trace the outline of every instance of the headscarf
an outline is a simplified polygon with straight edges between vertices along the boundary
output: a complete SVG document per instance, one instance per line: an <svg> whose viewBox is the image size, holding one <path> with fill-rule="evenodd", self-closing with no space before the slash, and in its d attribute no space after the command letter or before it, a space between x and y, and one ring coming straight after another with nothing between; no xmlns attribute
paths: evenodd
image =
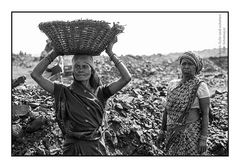
<svg viewBox="0 0 240 168"><path fill-rule="evenodd" d="M182 53L184 54L179 57L180 65L183 59L187 59L194 63L194 64L196 67L196 74L199 74L203 67L203 62L201 58L192 52L190 51L184 53Z"/></svg>
<svg viewBox="0 0 240 168"><path fill-rule="evenodd" d="M74 55L72 59L74 61L78 59L79 59L83 62L87 64L91 67L92 73L92 74L89 80L91 86L95 89L99 86L103 85L102 84L101 80L100 80L99 76L95 70L94 62L93 61L93 57L88 55ZM75 76L74 79L75 81Z"/></svg>
<svg viewBox="0 0 240 168"><path fill-rule="evenodd" d="M81 60L82 62L86 63L92 67L93 68L94 68L93 57L88 55L74 55L72 59L73 59L73 61L77 60Z"/></svg>

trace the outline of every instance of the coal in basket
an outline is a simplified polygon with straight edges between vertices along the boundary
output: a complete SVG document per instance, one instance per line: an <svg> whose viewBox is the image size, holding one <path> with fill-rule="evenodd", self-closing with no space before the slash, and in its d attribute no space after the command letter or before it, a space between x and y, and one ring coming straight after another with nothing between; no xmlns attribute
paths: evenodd
<svg viewBox="0 0 240 168"><path fill-rule="evenodd" d="M107 46L114 38L114 37L123 32L124 26L120 25L117 23L113 23L113 25L111 28L110 23L104 21L90 20L89 19L85 20L81 20L67 21L57 21L43 22L39 24L39 29L46 34L46 35L51 41L53 46L58 54L63 55L90 55L95 56L99 55L104 51Z"/></svg>

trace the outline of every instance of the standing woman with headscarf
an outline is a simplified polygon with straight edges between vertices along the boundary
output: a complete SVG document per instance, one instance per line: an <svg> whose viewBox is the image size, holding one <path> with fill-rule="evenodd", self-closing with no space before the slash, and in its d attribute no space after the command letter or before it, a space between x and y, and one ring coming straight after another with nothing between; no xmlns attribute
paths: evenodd
<svg viewBox="0 0 240 168"><path fill-rule="evenodd" d="M74 80L72 84L68 87L61 84L54 83L43 77L42 74L47 67L58 55L53 48L43 60L36 66L31 74L32 78L44 89L53 95L55 99L57 120L64 136L63 155L107 155L103 138L104 130L105 114L104 109L107 99L125 86L131 80L131 76L125 65L120 61L112 51L112 48L117 39L116 37L106 48L106 52L119 71L121 76L117 81L103 86L95 70L92 56L86 55L74 55L72 60L73 68L73 74Z"/></svg>
<svg viewBox="0 0 240 168"><path fill-rule="evenodd" d="M166 154L171 156L178 155L201 155L206 151L207 147L206 143L207 143L208 124L209 118L210 94L208 89L207 84L200 80L196 75L198 75L202 69L203 65L202 63L202 59L191 52L186 52L181 56L179 58L182 75L181 79L174 80L170 82L168 87L167 94L167 101L165 111L163 115L163 119L161 131L159 138L160 142L165 141Z"/></svg>

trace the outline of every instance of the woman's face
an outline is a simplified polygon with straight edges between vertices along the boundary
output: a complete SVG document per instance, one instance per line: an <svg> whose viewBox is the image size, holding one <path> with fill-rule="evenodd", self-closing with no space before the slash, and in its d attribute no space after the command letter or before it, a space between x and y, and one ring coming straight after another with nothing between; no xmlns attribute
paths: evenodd
<svg viewBox="0 0 240 168"><path fill-rule="evenodd" d="M83 60L77 59L79 60L75 60L73 63L73 73L76 80L81 81L85 81L90 79L91 75L91 69L90 65L84 62L81 61Z"/></svg>
<svg viewBox="0 0 240 168"><path fill-rule="evenodd" d="M195 65L191 60L187 59L183 59L181 63L181 70L183 75L187 75L194 76L196 73L196 67Z"/></svg>

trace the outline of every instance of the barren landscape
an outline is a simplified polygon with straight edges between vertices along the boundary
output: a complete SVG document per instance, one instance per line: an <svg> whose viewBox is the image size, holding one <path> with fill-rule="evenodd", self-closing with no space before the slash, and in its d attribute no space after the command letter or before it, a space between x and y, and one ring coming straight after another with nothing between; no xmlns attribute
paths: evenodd
<svg viewBox="0 0 240 168"><path fill-rule="evenodd" d="M126 55L120 57L127 67L132 75L132 81L123 89L109 99L106 108L108 128L105 134L105 142L110 155L116 156L121 155L128 156L132 155L155 156L165 156L163 146L157 146L156 142L160 129L166 94L166 89L169 81L179 77L180 71L176 58L181 53L173 53L168 55L156 54L149 56ZM26 76L26 80L17 87L12 88L12 106L11 110L12 118L12 156L36 156L49 155L54 156L62 154L62 147L63 139L62 134L56 122L53 97L38 86L30 77L30 73L34 67L39 61L39 57L32 57L26 53L12 54L12 81L23 75ZM228 116L228 55L224 55L220 57L217 55L218 49L199 51L199 53L204 59L204 71L198 76L207 83L211 93L211 105L212 109L209 129L208 148L207 155L212 156L228 156L229 153L228 148L228 125ZM119 76L117 70L107 56L97 56L95 60L96 69L101 77L103 84L116 80ZM70 84L72 80L71 76L64 76L62 81L66 84Z"/></svg>

